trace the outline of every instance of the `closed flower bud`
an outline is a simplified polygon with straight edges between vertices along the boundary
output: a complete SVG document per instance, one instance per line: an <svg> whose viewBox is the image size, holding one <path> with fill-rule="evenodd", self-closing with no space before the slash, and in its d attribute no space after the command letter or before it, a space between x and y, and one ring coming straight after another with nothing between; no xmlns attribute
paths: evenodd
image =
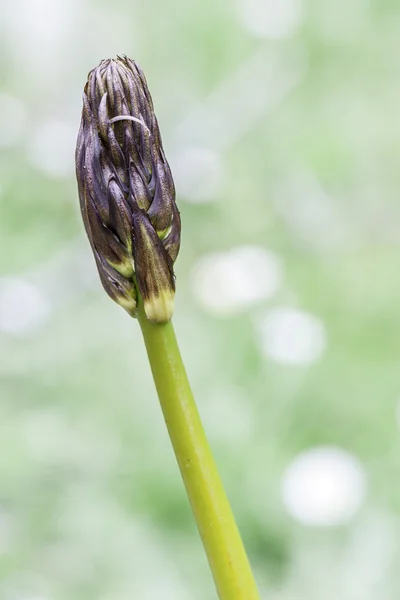
<svg viewBox="0 0 400 600"><path fill-rule="evenodd" d="M89 73L83 96L83 108L76 153L76 170L82 216L103 286L112 298L134 316L141 296L147 317L154 322L166 322L172 317L175 289L173 264L179 252L180 240L180 215L175 203L175 189L170 169L163 150L160 133L151 98L144 75L137 64L127 57L105 60Z"/></svg>

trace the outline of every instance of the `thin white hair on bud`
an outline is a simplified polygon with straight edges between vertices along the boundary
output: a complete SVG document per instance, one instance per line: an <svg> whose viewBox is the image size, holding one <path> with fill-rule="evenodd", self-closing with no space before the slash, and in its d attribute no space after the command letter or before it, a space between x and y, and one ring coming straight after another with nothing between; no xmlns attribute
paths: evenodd
<svg viewBox="0 0 400 600"><path fill-rule="evenodd" d="M118 121L127 120L135 121L141 125L148 131L149 135L151 135L151 131L143 121L133 116L129 115L120 115L114 117L110 119L110 123L113 123Z"/></svg>

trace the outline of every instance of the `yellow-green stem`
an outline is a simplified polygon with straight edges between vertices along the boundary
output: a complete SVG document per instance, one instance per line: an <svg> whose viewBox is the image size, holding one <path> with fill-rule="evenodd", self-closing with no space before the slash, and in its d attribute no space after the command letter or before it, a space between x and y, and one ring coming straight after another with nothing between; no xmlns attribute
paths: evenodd
<svg viewBox="0 0 400 600"><path fill-rule="evenodd" d="M220 600L259 600L259 596L243 544L228 500L220 478L200 419L182 360L172 324L153 324L146 317L141 306L139 313L139 319L157 391L167 427L181 473L214 578Z"/></svg>

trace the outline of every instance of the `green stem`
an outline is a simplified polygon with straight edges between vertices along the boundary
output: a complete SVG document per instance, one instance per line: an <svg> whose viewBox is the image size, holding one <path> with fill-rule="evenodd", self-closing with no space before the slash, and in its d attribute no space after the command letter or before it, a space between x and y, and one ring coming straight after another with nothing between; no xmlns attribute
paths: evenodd
<svg viewBox="0 0 400 600"><path fill-rule="evenodd" d="M171 322L161 325L152 323L146 318L142 306L138 315L155 383L165 420L186 489L209 562L220 600L259 600L259 596L244 547L210 449L196 406Z"/></svg>

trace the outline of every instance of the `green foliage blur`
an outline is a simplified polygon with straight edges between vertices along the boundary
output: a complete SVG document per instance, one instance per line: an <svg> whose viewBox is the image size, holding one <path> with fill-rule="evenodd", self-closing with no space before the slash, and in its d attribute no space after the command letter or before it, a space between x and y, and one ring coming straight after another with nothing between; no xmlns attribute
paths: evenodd
<svg viewBox="0 0 400 600"><path fill-rule="evenodd" d="M0 5L0 545L0 599L5 600L189 600L217 598L159 408L138 325L103 293L80 218L74 171L74 146L80 118L81 96L87 72L103 58L125 53L139 62L146 74L173 173L183 222L181 252L176 265L177 285L175 327L202 417L259 583L262 597L269 600L394 600L399 597L400 357L400 196L400 6L397 0L241 0L146 2L78 0L18 0Z"/></svg>

